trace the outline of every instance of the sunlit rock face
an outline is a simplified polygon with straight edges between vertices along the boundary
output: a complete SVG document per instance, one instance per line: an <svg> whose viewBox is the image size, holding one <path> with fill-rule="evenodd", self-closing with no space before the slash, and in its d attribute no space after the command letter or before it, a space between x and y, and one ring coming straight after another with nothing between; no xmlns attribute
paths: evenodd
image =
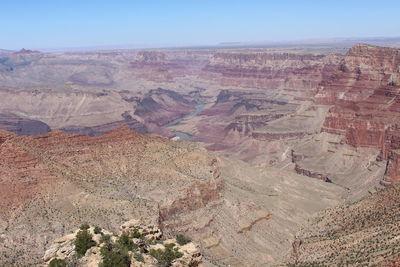
<svg viewBox="0 0 400 267"><path fill-rule="evenodd" d="M219 52L214 54L210 61L203 70L204 78L216 80L220 85L229 86L254 88L277 89L292 90L301 92L305 90L314 89L319 83L336 65L342 56L338 55L322 55L279 53L247 52Z"/></svg>
<svg viewBox="0 0 400 267"><path fill-rule="evenodd" d="M390 151L400 148L399 137L399 120L400 102L398 94L400 87L400 53L398 49L377 47L360 44L350 49L341 63L336 73L330 78L322 82L316 97L317 102L332 106L325 120L323 131L345 136L345 142L355 147L365 147L376 148L380 150L379 160L385 160L389 158Z"/></svg>

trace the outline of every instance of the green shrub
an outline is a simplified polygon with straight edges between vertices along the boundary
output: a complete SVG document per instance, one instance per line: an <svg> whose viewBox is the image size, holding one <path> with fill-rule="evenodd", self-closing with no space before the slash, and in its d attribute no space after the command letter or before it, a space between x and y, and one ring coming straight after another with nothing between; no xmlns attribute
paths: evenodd
<svg viewBox="0 0 400 267"><path fill-rule="evenodd" d="M93 241L92 236L88 231L89 230L80 230L77 234L75 242L75 250L78 256L84 256L87 250L92 247L96 245L95 241Z"/></svg>
<svg viewBox="0 0 400 267"><path fill-rule="evenodd" d="M144 258L142 254L138 253L135 253L134 256L135 259L140 262L144 262Z"/></svg>
<svg viewBox="0 0 400 267"><path fill-rule="evenodd" d="M176 239L179 245L181 245L181 246L186 244L192 241L191 240L189 237L188 237L181 234L177 234L179 235L176 235Z"/></svg>
<svg viewBox="0 0 400 267"><path fill-rule="evenodd" d="M117 243L117 245L121 247L121 248L129 251L133 251L133 250L137 249L138 246L131 240L128 234L124 233L118 238Z"/></svg>
<svg viewBox="0 0 400 267"><path fill-rule="evenodd" d="M173 260L179 258L183 256L183 253L179 252L178 248L174 248L175 245L176 244L173 243L165 245L165 249L151 249L150 251L150 255L155 258L158 262L160 266L165 267L166 267L170 266Z"/></svg>
<svg viewBox="0 0 400 267"><path fill-rule="evenodd" d="M49 264L49 267L66 267L67 265L66 261L62 259L59 259L55 258L51 260Z"/></svg>
<svg viewBox="0 0 400 267"><path fill-rule="evenodd" d="M102 258L102 263L98 266L103 267L128 267L131 265L131 261L127 250L125 250L111 243L106 243L100 250Z"/></svg>
<svg viewBox="0 0 400 267"><path fill-rule="evenodd" d="M100 234L102 232L102 228L101 228L98 226L97 225L94 229L94 233L96 234Z"/></svg>
<svg viewBox="0 0 400 267"><path fill-rule="evenodd" d="M107 235L102 235L100 238L100 243L110 243L111 241L111 236L106 234Z"/></svg>
<svg viewBox="0 0 400 267"><path fill-rule="evenodd" d="M141 238L142 236L140 233L138 228L134 228L132 231L132 237L135 238Z"/></svg>
<svg viewBox="0 0 400 267"><path fill-rule="evenodd" d="M91 227L86 223L85 223L80 226L80 230L87 230Z"/></svg>

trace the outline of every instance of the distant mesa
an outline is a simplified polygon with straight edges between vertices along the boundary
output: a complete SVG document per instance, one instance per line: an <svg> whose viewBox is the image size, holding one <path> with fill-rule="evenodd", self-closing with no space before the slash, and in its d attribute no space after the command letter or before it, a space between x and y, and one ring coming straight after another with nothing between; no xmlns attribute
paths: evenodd
<svg viewBox="0 0 400 267"><path fill-rule="evenodd" d="M18 51L13 53L14 54L28 54L41 53L40 51L27 49L23 48L22 49Z"/></svg>

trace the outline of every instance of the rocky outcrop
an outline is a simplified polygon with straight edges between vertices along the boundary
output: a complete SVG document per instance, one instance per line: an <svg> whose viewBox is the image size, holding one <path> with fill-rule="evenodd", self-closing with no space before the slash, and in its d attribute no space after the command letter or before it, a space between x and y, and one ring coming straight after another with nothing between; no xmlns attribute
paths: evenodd
<svg viewBox="0 0 400 267"><path fill-rule="evenodd" d="M211 176L207 183L201 182L197 183L192 186L183 194L179 198L175 200L167 206L160 209L160 223L163 224L163 222L168 220L174 217L180 217L178 215L186 212L198 210L205 207L209 204L220 199L220 193L223 189L224 184L220 177L220 164L217 160L213 160L211 164L209 172L210 172Z"/></svg>
<svg viewBox="0 0 400 267"><path fill-rule="evenodd" d="M172 238L167 239L156 225L148 225L138 220L134 219L123 224L118 235L98 227L96 232L94 226L87 229L76 230L71 234L55 239L49 249L44 253L43 260L47 265L53 260L58 259L63 260L67 263L72 263L76 266L83 267L100 266L105 256L102 250L117 243L121 235L126 235L133 245L129 248L126 248L128 259L130 266L142 267L147 266L158 266L165 263L163 258L156 258L154 251L165 251L168 246L172 245L177 256L169 264L176 267L192 266L194 267L202 264L202 257L199 246L186 237L181 236L179 240ZM85 255L80 257L76 257L75 245L77 234L83 230L88 232L94 242L93 246L86 251ZM103 238L108 235L108 239Z"/></svg>
<svg viewBox="0 0 400 267"><path fill-rule="evenodd" d="M320 173L316 171L308 170L310 169L305 169L300 166L296 164L295 167L295 169L296 173L310 177L320 179L326 182L331 182L331 179L329 179L329 175L325 173Z"/></svg>
<svg viewBox="0 0 400 267"><path fill-rule="evenodd" d="M299 139L307 135L307 133L301 132L279 132L275 133L271 132L253 132L251 135L253 138L258 140L265 141L270 141L282 139Z"/></svg>
<svg viewBox="0 0 400 267"><path fill-rule="evenodd" d="M385 173L385 178L382 182L383 185L387 185L400 182L400 151L398 150L391 150L388 156L388 161Z"/></svg>

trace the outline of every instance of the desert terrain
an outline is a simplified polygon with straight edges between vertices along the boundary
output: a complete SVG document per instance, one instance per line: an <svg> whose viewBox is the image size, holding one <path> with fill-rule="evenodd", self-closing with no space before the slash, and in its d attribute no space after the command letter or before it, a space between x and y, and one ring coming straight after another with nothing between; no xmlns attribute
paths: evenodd
<svg viewBox="0 0 400 267"><path fill-rule="evenodd" d="M43 256L56 238L69 234L85 222L115 232L121 224L132 219L141 219L158 225L165 235L186 234L200 247L204 266L323 266L396 266L400 259L399 227L400 134L400 50L395 47L386 47L360 43L346 46L245 47L132 50L110 50L48 53L23 49L19 51L0 50L0 266L44 266Z"/></svg>

